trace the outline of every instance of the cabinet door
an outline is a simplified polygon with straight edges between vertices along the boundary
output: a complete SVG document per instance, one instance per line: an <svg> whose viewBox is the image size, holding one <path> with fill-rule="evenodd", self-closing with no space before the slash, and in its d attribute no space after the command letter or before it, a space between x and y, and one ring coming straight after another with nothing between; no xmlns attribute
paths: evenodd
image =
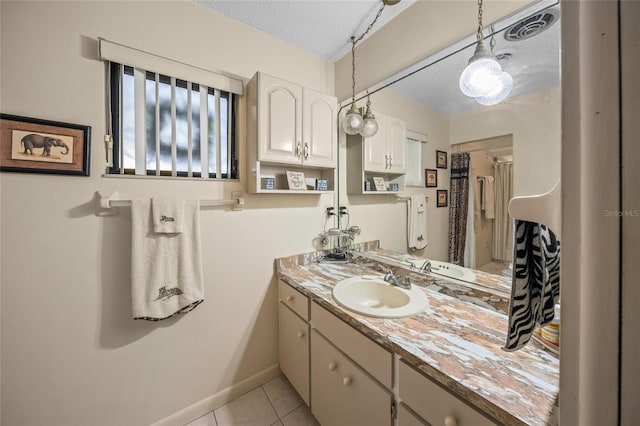
<svg viewBox="0 0 640 426"><path fill-rule="evenodd" d="M372 379L331 344L316 331L312 329L311 344L311 350L313 354L311 369L311 406L312 412L321 425L378 426L391 426L392 422L391 413L392 395Z"/></svg>
<svg viewBox="0 0 640 426"><path fill-rule="evenodd" d="M279 358L280 368L307 405L309 405L309 325L300 318L281 302L279 306Z"/></svg>
<svg viewBox="0 0 640 426"><path fill-rule="evenodd" d="M387 151L390 158L390 163L389 172L402 174L406 172L406 162L405 158L406 154L406 125L404 121L389 116L387 123Z"/></svg>
<svg viewBox="0 0 640 426"><path fill-rule="evenodd" d="M378 113L374 113L379 125L379 130L372 138L364 138L364 171L376 172L389 173L389 154L387 150L387 117Z"/></svg>
<svg viewBox="0 0 640 426"><path fill-rule="evenodd" d="M302 160L302 87L264 74L259 74L258 89L259 93L258 112L259 130L258 145L259 161L300 164Z"/></svg>
<svg viewBox="0 0 640 426"><path fill-rule="evenodd" d="M303 164L311 166L326 167L336 167L337 135L337 101L335 97L330 96L319 93L307 88L303 88L303 116L302 120L303 124Z"/></svg>

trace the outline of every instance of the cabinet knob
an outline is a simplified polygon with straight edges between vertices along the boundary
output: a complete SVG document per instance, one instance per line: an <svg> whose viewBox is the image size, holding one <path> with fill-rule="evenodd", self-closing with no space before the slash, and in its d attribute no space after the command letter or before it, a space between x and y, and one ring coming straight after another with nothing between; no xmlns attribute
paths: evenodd
<svg viewBox="0 0 640 426"><path fill-rule="evenodd" d="M457 418L456 420L455 416L446 416L444 422L445 426L456 426L458 425Z"/></svg>
<svg viewBox="0 0 640 426"><path fill-rule="evenodd" d="M307 160L309 156L309 147L308 143L305 142L304 145L304 159Z"/></svg>
<svg viewBox="0 0 640 426"><path fill-rule="evenodd" d="M294 297L290 295L288 297L287 295L285 299L288 303L289 302L293 301Z"/></svg>
<svg viewBox="0 0 640 426"><path fill-rule="evenodd" d="M297 333L297 337L299 338L303 338L305 337L305 333L302 331L301 331Z"/></svg>
<svg viewBox="0 0 640 426"><path fill-rule="evenodd" d="M352 383L352 378L348 376L346 376L345 378L344 376L343 382L342 380L343 385L348 386Z"/></svg>
<svg viewBox="0 0 640 426"><path fill-rule="evenodd" d="M335 362L331 362L328 367L330 371L334 371L337 367L337 364Z"/></svg>

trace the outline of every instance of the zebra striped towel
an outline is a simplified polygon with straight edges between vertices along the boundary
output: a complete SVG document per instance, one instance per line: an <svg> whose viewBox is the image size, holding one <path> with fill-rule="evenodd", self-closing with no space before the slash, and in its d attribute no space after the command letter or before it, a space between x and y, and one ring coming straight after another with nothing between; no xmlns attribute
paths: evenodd
<svg viewBox="0 0 640 426"><path fill-rule="evenodd" d="M547 325L554 317L554 305L559 300L560 280L560 244L553 232L544 225L525 221L515 220L514 267L512 291L509 311L507 340L503 350L508 351L516 351L528 343L537 325Z"/></svg>

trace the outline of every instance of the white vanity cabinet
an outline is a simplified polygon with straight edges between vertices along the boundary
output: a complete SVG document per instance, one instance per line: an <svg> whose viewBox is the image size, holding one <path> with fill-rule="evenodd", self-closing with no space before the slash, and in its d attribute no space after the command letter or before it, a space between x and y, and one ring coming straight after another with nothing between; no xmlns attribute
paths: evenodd
<svg viewBox="0 0 640 426"><path fill-rule="evenodd" d="M337 163L337 99L291 82L258 72L247 84L247 144L250 192L265 192L260 180L265 176L284 175L284 170L303 171L306 177L328 178L333 190L334 174ZM286 189L286 179L276 179L276 189Z"/></svg>
<svg viewBox="0 0 640 426"><path fill-rule="evenodd" d="M311 302L311 411L321 425L384 426L392 426L392 412L393 396L390 390L392 386L392 353L383 348L314 302Z"/></svg>
<svg viewBox="0 0 640 426"><path fill-rule="evenodd" d="M308 298L286 284L279 281L279 326L278 343L280 368L306 404L310 405L309 366L309 327L308 320L309 310L308 306L309 302Z"/></svg>
<svg viewBox="0 0 640 426"><path fill-rule="evenodd" d="M403 403L400 405L398 426L410 426L424 424L451 426L496 426L496 424L467 404L440 386L411 367L403 359L399 364L399 396Z"/></svg>

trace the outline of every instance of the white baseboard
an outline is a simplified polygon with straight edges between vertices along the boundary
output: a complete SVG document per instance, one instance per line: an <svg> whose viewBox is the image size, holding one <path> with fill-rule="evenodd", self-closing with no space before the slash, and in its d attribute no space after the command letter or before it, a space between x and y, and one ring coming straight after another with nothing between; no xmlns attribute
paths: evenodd
<svg viewBox="0 0 640 426"><path fill-rule="evenodd" d="M282 374L277 363L240 382L234 384L175 413L155 423L150 426L182 426L196 419L246 393L257 387L262 385Z"/></svg>

